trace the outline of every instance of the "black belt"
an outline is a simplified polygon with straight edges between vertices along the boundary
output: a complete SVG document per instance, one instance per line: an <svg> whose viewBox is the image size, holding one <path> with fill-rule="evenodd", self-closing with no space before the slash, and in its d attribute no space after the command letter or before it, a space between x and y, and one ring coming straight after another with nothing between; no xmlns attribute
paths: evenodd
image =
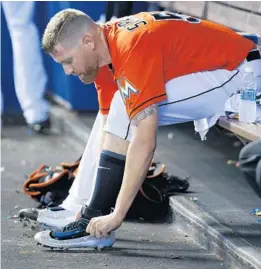
<svg viewBox="0 0 261 269"><path fill-rule="evenodd" d="M258 50L253 50L255 51L250 51L248 54L246 58L247 62L253 61L254 60L259 59L261 58L260 53L260 51Z"/></svg>

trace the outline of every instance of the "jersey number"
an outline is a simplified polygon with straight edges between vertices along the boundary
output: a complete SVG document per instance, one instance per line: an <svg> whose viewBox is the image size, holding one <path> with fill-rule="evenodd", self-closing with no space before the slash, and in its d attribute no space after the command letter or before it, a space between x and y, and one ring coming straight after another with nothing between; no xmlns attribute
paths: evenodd
<svg viewBox="0 0 261 269"><path fill-rule="evenodd" d="M167 12L163 11L165 12L151 13L150 14L154 19L155 21L174 20L184 21L190 23L200 23L201 20L196 18L177 13ZM130 16L125 18L123 18L118 24L117 23L118 27L124 28L128 31L130 32L142 26L142 25L146 25L148 24L146 20L141 19L134 16Z"/></svg>
<svg viewBox="0 0 261 269"><path fill-rule="evenodd" d="M138 18L136 18L132 16L128 17L127 18L122 20L118 23L118 27L124 28L128 30L128 31L132 31L138 28L143 25L146 25L147 23L146 21Z"/></svg>
<svg viewBox="0 0 261 269"><path fill-rule="evenodd" d="M197 18L192 17L181 14L169 12L165 12L166 11L162 12L149 14L152 15L154 17L155 21L170 20L179 20L184 21L190 23L200 23L201 20Z"/></svg>

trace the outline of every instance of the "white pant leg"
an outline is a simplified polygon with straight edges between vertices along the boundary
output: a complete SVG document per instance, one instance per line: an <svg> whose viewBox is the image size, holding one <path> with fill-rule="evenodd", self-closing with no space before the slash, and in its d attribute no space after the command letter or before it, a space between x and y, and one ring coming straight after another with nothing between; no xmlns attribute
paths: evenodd
<svg viewBox="0 0 261 269"><path fill-rule="evenodd" d="M83 204L89 204L92 194L94 190L100 155L100 139L102 134L103 126L102 115L98 113L90 135L84 152L80 163L77 175L71 188L68 196L64 201L61 206L66 209L72 211L77 211L81 208ZM129 131L129 119L127 113L119 91L117 91L114 96L112 102L109 114L107 119L107 123L104 130L108 132L123 138L129 141L131 135ZM111 125L111 121L118 123ZM114 120L116 115L117 119L115 122Z"/></svg>
<svg viewBox="0 0 261 269"><path fill-rule="evenodd" d="M113 134L128 141L130 141L131 137L131 133L130 122L126 109L119 90L115 93L111 103L110 111L108 116L106 125L104 128L105 131L109 133Z"/></svg>
<svg viewBox="0 0 261 269"><path fill-rule="evenodd" d="M98 113L86 146L84 153L82 157L77 175L71 188L68 196L64 201L61 206L66 209L72 211L76 211L80 209L83 204L88 204L94 189L100 153L100 137L103 129L101 117L102 117L100 113ZM104 129L106 131L129 141L131 136L129 128L129 119L126 110L119 91L117 91L114 95L111 105L111 108L107 119L107 123ZM117 119L118 120L114 120L116 115Z"/></svg>
<svg viewBox="0 0 261 269"><path fill-rule="evenodd" d="M214 116L214 115L223 114L225 103L232 93L237 91L240 87L239 70L229 71L221 69L217 70L195 73L173 79L166 83L167 100L159 103L159 124L162 125L174 124L184 122L197 120Z"/></svg>
<svg viewBox="0 0 261 269"><path fill-rule="evenodd" d="M195 73L173 79L166 83L167 101L164 101L159 104L159 125L166 125L189 121L199 120L205 118L216 117L224 114L225 103L231 95L239 90L243 88L242 77L246 66L251 66L256 76L258 85L261 85L261 60L256 60L248 62L244 61L237 69L230 71L222 69L210 71Z"/></svg>
<svg viewBox="0 0 261 269"><path fill-rule="evenodd" d="M77 175L71 188L68 196L64 201L61 206L66 209L75 212L79 210L83 204L85 204L91 196L95 183L98 163L100 154L100 140L103 128L102 116L100 113L98 113L91 132L85 149L80 163Z"/></svg>
<svg viewBox="0 0 261 269"><path fill-rule="evenodd" d="M32 123L45 120L47 118L49 109L48 103L42 98L46 87L47 77L43 65L41 54L41 49L38 31L33 21L34 2L13 2L7 1L2 3L3 9L6 19L11 38L13 50L14 72L14 78L16 93L20 104L27 122Z"/></svg>

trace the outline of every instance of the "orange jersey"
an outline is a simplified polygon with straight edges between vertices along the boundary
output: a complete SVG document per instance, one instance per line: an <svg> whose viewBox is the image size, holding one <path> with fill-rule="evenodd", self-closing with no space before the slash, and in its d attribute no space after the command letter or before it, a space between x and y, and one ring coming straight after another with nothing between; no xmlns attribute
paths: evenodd
<svg viewBox="0 0 261 269"><path fill-rule="evenodd" d="M215 23L170 12L144 12L131 16L122 18L111 23L106 24L103 29L108 45L112 60L112 64L115 70L114 75L126 106L128 114L131 120L138 112L152 104L165 100L166 98L165 84L171 79L192 73L220 69L234 70L241 63L251 49L255 47L254 43L242 37L233 31L226 27ZM187 89L174 89L178 91Z"/></svg>
<svg viewBox="0 0 261 269"><path fill-rule="evenodd" d="M112 99L114 94L117 90L117 85L113 78L113 76L112 72L107 65L103 67L101 67L96 78L94 83L97 91L98 97L99 109L101 113L105 115L109 113L109 111Z"/></svg>

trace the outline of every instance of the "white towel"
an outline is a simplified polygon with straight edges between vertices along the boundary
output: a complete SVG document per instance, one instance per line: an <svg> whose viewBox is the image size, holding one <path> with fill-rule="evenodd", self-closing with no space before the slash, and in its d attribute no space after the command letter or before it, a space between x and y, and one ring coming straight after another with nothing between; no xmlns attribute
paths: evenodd
<svg viewBox="0 0 261 269"><path fill-rule="evenodd" d="M217 114L211 117L198 120L194 120L194 128L196 133L199 133L200 137L202 141L206 140L206 136L208 132L209 129L216 124L217 120L222 116L228 115L232 117L239 112L240 96L239 92L238 94L235 94L229 98L225 104L224 114ZM261 105L257 105L256 120L256 122L261 122Z"/></svg>

